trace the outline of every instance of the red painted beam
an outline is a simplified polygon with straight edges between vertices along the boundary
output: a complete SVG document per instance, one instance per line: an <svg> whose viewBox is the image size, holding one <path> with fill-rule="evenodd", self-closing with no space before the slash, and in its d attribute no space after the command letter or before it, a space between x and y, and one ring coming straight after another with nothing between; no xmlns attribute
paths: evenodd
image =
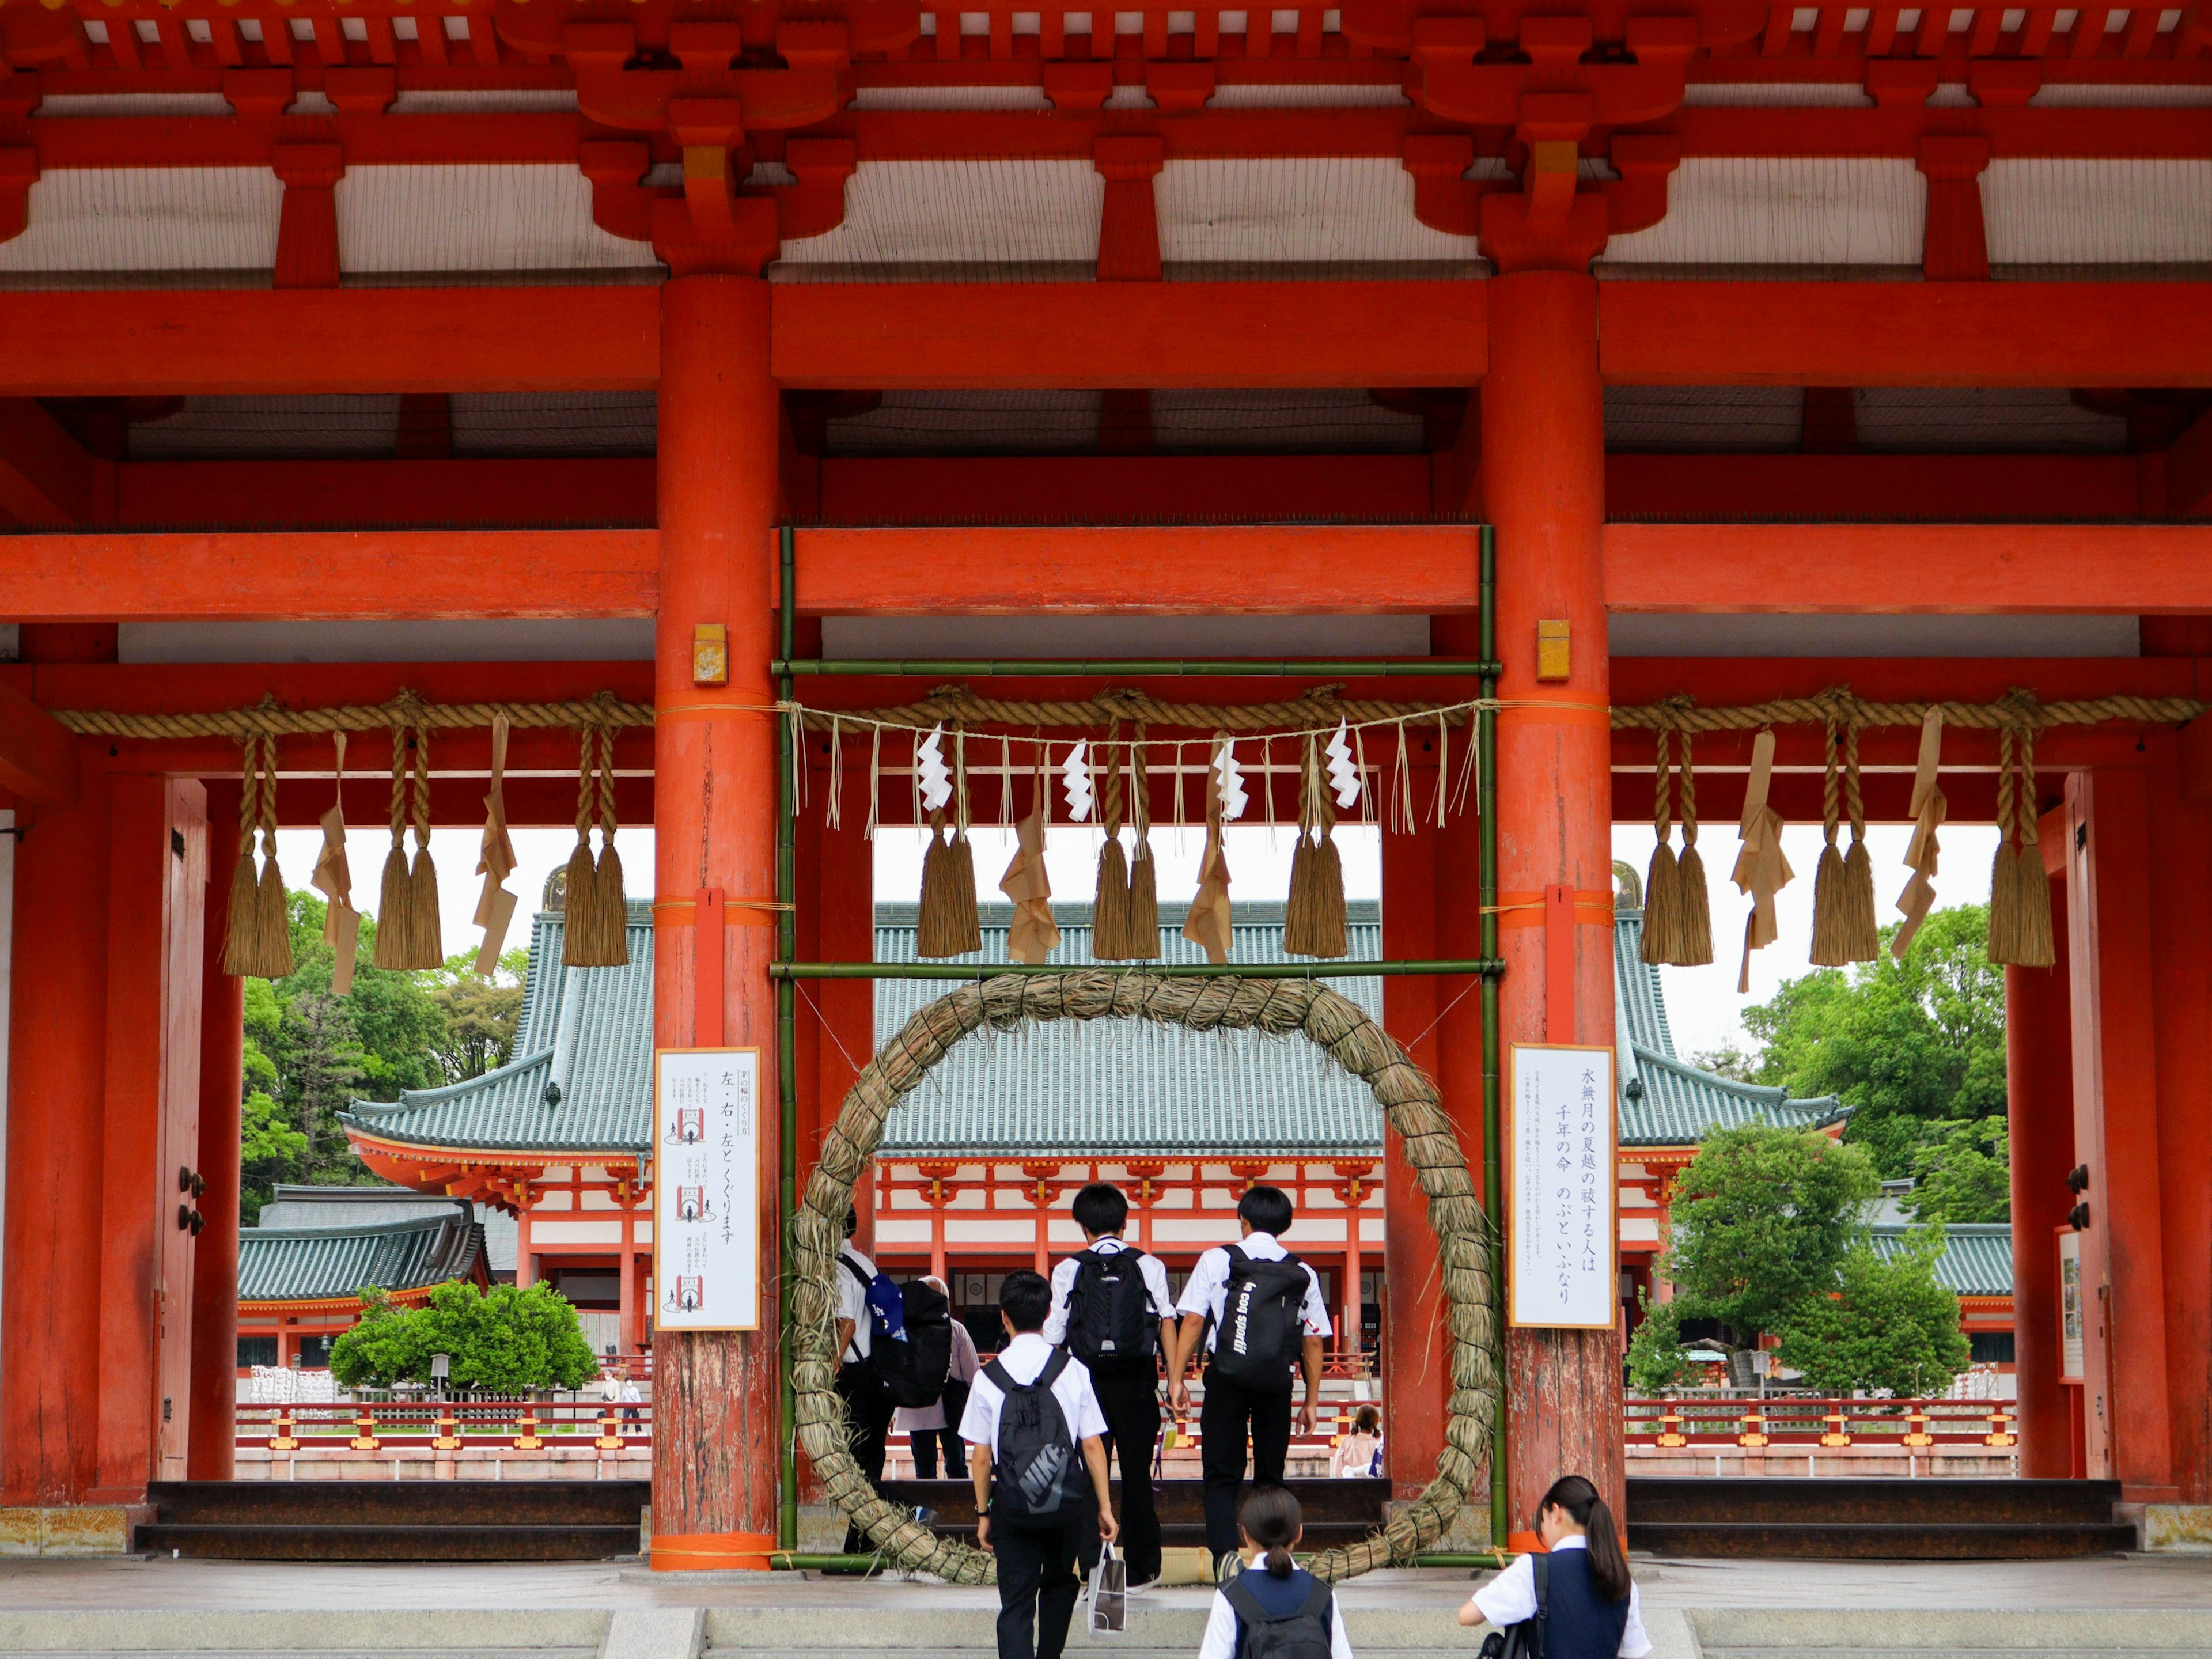
<svg viewBox="0 0 2212 1659"><path fill-rule="evenodd" d="M2200 516L2212 507L2212 414L2202 415L2167 448L2163 457L2166 512L2177 517Z"/></svg>
<svg viewBox="0 0 2212 1659"><path fill-rule="evenodd" d="M1604 533L1607 609L1620 611L1799 614L1907 613L2200 613L2212 611L2212 526L1712 525L1612 524Z"/></svg>
<svg viewBox="0 0 2212 1659"><path fill-rule="evenodd" d="M0 294L0 395L236 394L650 389L659 380L659 289L626 285L415 289L30 291Z"/></svg>
<svg viewBox="0 0 2212 1659"><path fill-rule="evenodd" d="M204 619L392 619L645 617L658 605L658 532L652 530L525 531L477 530L37 534L0 537L0 592L11 618L35 622Z"/></svg>
<svg viewBox="0 0 2212 1659"><path fill-rule="evenodd" d="M1601 284L1601 368L1608 383L1658 385L1741 384L1911 386L2212 386L2212 313L2203 284L2176 283L1887 283L1616 280Z"/></svg>
<svg viewBox="0 0 2212 1659"><path fill-rule="evenodd" d="M2137 458L2131 455L1647 453L1610 455L1607 462L1607 514L1615 520L1769 519L1803 521L2098 520L2140 517L2145 511Z"/></svg>
<svg viewBox="0 0 2212 1659"><path fill-rule="evenodd" d="M1481 379L1488 363L1484 285L1466 282L1126 283L783 284L775 289L774 375L785 386L875 390L942 387L1066 388L1470 386Z"/></svg>
<svg viewBox="0 0 2212 1659"><path fill-rule="evenodd" d="M103 467L38 402L27 398L0 398L0 511L25 525L58 525L84 522L100 516Z"/></svg>
<svg viewBox="0 0 2212 1659"><path fill-rule="evenodd" d="M1086 612L1196 613L1230 608L1244 612L1419 613L1472 608L1476 601L1476 530L1466 526L1278 526L1035 529L990 526L948 528L803 530L796 538L799 609L822 614L1031 613L1042 610Z"/></svg>
<svg viewBox="0 0 2212 1659"><path fill-rule="evenodd" d="M826 458L820 462L820 516L830 524L962 523L985 516L1010 524L1085 523L1097 525L1312 518L1409 519L1426 515L1431 506L1431 459L1422 455L1306 455Z"/></svg>
<svg viewBox="0 0 2212 1659"><path fill-rule="evenodd" d="M265 460L124 463L117 467L117 520L122 524L307 527L320 525L530 526L651 524L655 517L654 460L647 456L616 458Z"/></svg>
<svg viewBox="0 0 2212 1659"><path fill-rule="evenodd" d="M18 800L37 805L67 806L75 803L78 793L79 740L19 690L0 683L0 788Z"/></svg>

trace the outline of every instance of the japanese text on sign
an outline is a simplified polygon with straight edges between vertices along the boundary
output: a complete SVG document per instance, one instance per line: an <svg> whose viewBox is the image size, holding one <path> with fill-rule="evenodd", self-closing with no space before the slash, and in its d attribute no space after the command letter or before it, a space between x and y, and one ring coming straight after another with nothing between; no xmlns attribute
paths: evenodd
<svg viewBox="0 0 2212 1659"><path fill-rule="evenodd" d="M657 1328L672 1330L743 1330L760 1328L759 1055L757 1048L657 1051L654 1125L654 1321Z"/></svg>
<svg viewBox="0 0 2212 1659"><path fill-rule="evenodd" d="M1506 1209L1510 1323L1539 1328L1611 1328L1617 1320L1616 1170L1613 1054L1608 1048L1515 1044L1512 1052Z"/></svg>

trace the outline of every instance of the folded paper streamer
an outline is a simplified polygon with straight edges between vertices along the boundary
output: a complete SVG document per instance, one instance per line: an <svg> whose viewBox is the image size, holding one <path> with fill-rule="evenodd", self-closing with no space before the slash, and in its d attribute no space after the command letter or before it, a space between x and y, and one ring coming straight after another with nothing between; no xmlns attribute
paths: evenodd
<svg viewBox="0 0 2212 1659"><path fill-rule="evenodd" d="M1778 933L1774 895L1795 876L1784 856L1781 844L1784 822L1778 811L1767 804L1776 738L1769 728L1756 736L1741 825L1741 847L1730 879L1753 901L1747 921L1737 993L1748 994L1750 953L1773 942Z"/></svg>
<svg viewBox="0 0 2212 1659"><path fill-rule="evenodd" d="M1328 782L1335 798L1335 806L1340 812L1351 810L1359 800L1362 789L1362 775L1348 738L1348 720L1340 720L1336 732L1331 735L1327 748Z"/></svg>
<svg viewBox="0 0 2212 1659"><path fill-rule="evenodd" d="M333 734L336 757L334 776L336 800L319 819L324 842L310 884L325 896L326 904L323 938L334 951L331 989L335 995L348 994L353 981L357 952L360 915L351 902L351 879L346 851L343 790L347 734L342 731Z"/></svg>
<svg viewBox="0 0 2212 1659"><path fill-rule="evenodd" d="M1042 963L1061 937L1049 909L1050 888L1044 860L1043 797L1047 784L1042 769L1037 775L1038 805L1016 825L1018 848L1000 883L1000 890L1016 906L1009 930L1008 953L1014 961L1032 965Z"/></svg>
<svg viewBox="0 0 2212 1659"><path fill-rule="evenodd" d="M1335 812L1323 775L1318 738L1307 737L1302 772L1299 830L1294 848L1285 921L1284 948L1286 954L1337 959L1348 954L1346 904L1340 857L1332 837Z"/></svg>
<svg viewBox="0 0 2212 1659"><path fill-rule="evenodd" d="M616 823L612 727L585 727L581 732L577 833L578 842L570 856L565 873L564 967L623 967L629 963L627 906L621 862L615 846ZM596 861L591 851L590 831L596 824L601 842Z"/></svg>
<svg viewBox="0 0 2212 1659"><path fill-rule="evenodd" d="M915 776L923 810L928 813L940 813L952 794L951 776L942 756L942 726L933 728L926 738L916 744Z"/></svg>
<svg viewBox="0 0 2212 1659"><path fill-rule="evenodd" d="M1640 956L1646 963L1692 966L1710 963L1713 958L1709 893L1702 859L1697 848L1698 828L1691 733L1684 732L1671 733L1680 752L1679 771L1669 787L1669 732L1662 727L1657 749L1654 822L1657 842L1646 881L1644 926ZM1678 859L1669 845L1671 795L1680 799L1684 847Z"/></svg>
<svg viewBox="0 0 2212 1659"><path fill-rule="evenodd" d="M1831 967L1874 960L1878 953L1879 939L1870 855L1867 848L1856 726L1840 728L1832 720L1826 727L1823 807L1825 843L1816 871L1810 961L1814 965ZM1848 854L1838 849L1839 808L1847 811L1851 827L1851 843Z"/></svg>
<svg viewBox="0 0 2212 1659"><path fill-rule="evenodd" d="M238 860L234 867L227 915L224 971L230 975L276 979L289 974L293 966L288 908L276 860L276 737L261 733L244 739ZM264 862L257 871L253 850L257 829L260 836Z"/></svg>
<svg viewBox="0 0 2212 1659"><path fill-rule="evenodd" d="M1908 811L1915 823L1905 858L1912 873L1895 904L1905 919L1891 942L1892 956L1901 960L1933 906L1936 896L1932 879L1938 871L1939 845L1938 830L1946 819L1948 802L1938 785L1939 757L1943 721L1942 710L1931 707L1923 718L1914 784Z"/></svg>
<svg viewBox="0 0 2212 1659"><path fill-rule="evenodd" d="M1226 963L1233 937L1230 888L1231 878L1223 846L1223 820L1242 811L1245 799L1239 773L1231 754L1232 742L1225 734L1217 734L1212 787L1208 795L1206 841L1198 885L1182 929L1182 939L1200 947L1213 965Z"/></svg>
<svg viewBox="0 0 2212 1659"><path fill-rule="evenodd" d="M917 954L923 958L941 959L980 951L981 947L973 853L967 832L969 818L968 785L964 765L964 738L956 732L954 767L932 805L933 789L927 779L923 783L923 800L929 812L930 839L924 855L917 922ZM947 841L943 808L948 800L956 802L953 833Z"/></svg>
<svg viewBox="0 0 2212 1659"><path fill-rule="evenodd" d="M484 801L486 815L477 872L485 877L472 923L484 931L473 968L479 977L489 979L495 970L503 942L517 904L517 896L502 885L517 864L509 836L503 800L503 774L511 726L507 715L493 717L490 783Z"/></svg>
<svg viewBox="0 0 2212 1659"><path fill-rule="evenodd" d="M1070 750L1062 766L1062 782L1071 822L1082 823L1089 818L1093 805L1093 790L1089 771L1089 744L1079 741Z"/></svg>
<svg viewBox="0 0 2212 1659"><path fill-rule="evenodd" d="M1992 872L1989 955L1994 963L2048 968L2056 962L2049 880L2040 852L2033 757L2035 727L2030 724L2020 729L2001 728L1997 817L2001 837Z"/></svg>

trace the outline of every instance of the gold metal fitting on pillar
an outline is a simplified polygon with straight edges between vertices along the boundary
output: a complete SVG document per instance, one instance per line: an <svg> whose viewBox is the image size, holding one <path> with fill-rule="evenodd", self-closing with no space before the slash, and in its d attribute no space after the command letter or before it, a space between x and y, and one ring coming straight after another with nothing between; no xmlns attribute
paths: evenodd
<svg viewBox="0 0 2212 1659"><path fill-rule="evenodd" d="M1536 625L1537 651L1535 678L1540 682L1564 682L1571 678L1570 623L1564 619L1539 620Z"/></svg>
<svg viewBox="0 0 2212 1659"><path fill-rule="evenodd" d="M723 623L702 623L695 626L692 652L692 679L696 687L717 687L727 685L729 674L727 628Z"/></svg>

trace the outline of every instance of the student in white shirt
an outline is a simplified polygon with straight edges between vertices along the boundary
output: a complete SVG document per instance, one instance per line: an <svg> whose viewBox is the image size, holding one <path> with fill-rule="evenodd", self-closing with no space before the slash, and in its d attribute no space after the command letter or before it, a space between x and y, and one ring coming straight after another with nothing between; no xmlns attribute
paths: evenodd
<svg viewBox="0 0 2212 1659"><path fill-rule="evenodd" d="M1543 1650L1545 1659L1645 1659L1653 1645L1640 1620L1640 1595L1631 1577L1613 1514L1588 1479L1574 1474L1555 1481L1538 1507L1537 1529L1547 1553ZM1524 1554L1476 1592L1457 1615L1462 1626L1487 1622L1500 1630L1535 1618L1538 1609L1534 1556Z"/></svg>
<svg viewBox="0 0 2212 1659"><path fill-rule="evenodd" d="M956 1318L951 1322L951 1358L945 1390L938 1401L923 1407L897 1407L893 1421L893 1430L908 1433L918 1480L938 1480L939 1449L943 1454L945 1479L957 1480L967 1462L966 1448L957 1431L980 1360L972 1336L965 1325ZM949 1298L949 1290L943 1279L930 1274L921 1281Z"/></svg>
<svg viewBox="0 0 2212 1659"><path fill-rule="evenodd" d="M1304 1375L1304 1431L1317 1432L1323 1346L1333 1328L1317 1274L1277 1242L1294 1220L1294 1206L1286 1193L1259 1184L1247 1190L1237 1206L1243 1237L1240 1245L1202 1253L1177 1304L1182 1317L1169 1367L1172 1401L1178 1411L1188 1409L1185 1369L1202 1339L1208 1356L1200 1422L1206 1543L1219 1574L1237 1549L1237 1497L1245 1470L1245 1447L1249 1432L1253 1479L1261 1486L1281 1484L1292 1426L1293 1363ZM1233 1288L1247 1306L1244 1315L1231 1316L1228 1301ZM1226 1353L1219 1348L1224 1320L1236 1326ZM1247 1355L1265 1351L1275 1357L1263 1366L1249 1364Z"/></svg>
<svg viewBox="0 0 2212 1659"><path fill-rule="evenodd" d="M858 1227L857 1212L848 1207L843 1243L835 1276L838 1297L836 1334L841 1359L835 1386L846 1407L850 1453L872 1488L880 1485L885 1456L885 1439L895 1410L882 1379L869 1365L873 1324L867 1300L868 1287L877 1275L877 1267L852 1242ZM860 1553L864 1541L857 1528L848 1527L845 1547L846 1553Z"/></svg>
<svg viewBox="0 0 2212 1659"><path fill-rule="evenodd" d="M1051 1278L1053 1308L1042 1333L1048 1342L1065 1346L1088 1370L1108 1427L1109 1449L1119 1460L1122 1486L1122 1542L1130 1592L1142 1591L1158 1580L1162 1570L1161 1535L1152 1486L1152 1467L1161 1425L1159 1358L1174 1352L1176 1310L1164 1266L1157 1257L1128 1246L1121 1239L1129 1215L1126 1195L1109 1183L1091 1183L1077 1193L1071 1209L1087 1241L1085 1252L1057 1263ZM1133 1296L1115 1297L1104 1281L1117 1259L1134 1263L1139 1277L1129 1291L1142 1286L1142 1307ZM1127 1352L1107 1353L1097 1342L1116 1313L1126 1314L1133 1328L1106 1334ZM1070 1332L1071 1297L1078 1302L1079 1329Z"/></svg>
<svg viewBox="0 0 2212 1659"><path fill-rule="evenodd" d="M1240 1659L1253 1620L1267 1620L1303 1650L1315 1650L1325 1645L1332 1659L1353 1659L1340 1608L1328 1588L1295 1564L1291 1553L1303 1537L1302 1513L1295 1496L1281 1486L1261 1486L1247 1498L1238 1514L1243 1570L1225 1580L1214 1595L1198 1659Z"/></svg>
<svg viewBox="0 0 2212 1659"><path fill-rule="evenodd" d="M1052 1304L1050 1289L1042 1276L1025 1270L1006 1275L999 1301L1008 1343L974 1380L959 1431L968 1443L978 1521L977 1542L996 1554L1000 1607L996 1632L999 1659L1060 1659L1081 1585L1077 1563L1116 1536L1104 1443L1105 1422L1084 1364L1048 1344L1040 1332ZM1020 1445L1021 1424L1048 1428L1024 1410L1048 1392L1074 1457L1052 1452L1059 1468L1046 1474L1042 1456L1029 1468L1001 1468ZM1002 1443L1010 1389L1023 1407L1012 1414L1014 1440ZM1048 1390L1040 1381L1053 1370Z"/></svg>

